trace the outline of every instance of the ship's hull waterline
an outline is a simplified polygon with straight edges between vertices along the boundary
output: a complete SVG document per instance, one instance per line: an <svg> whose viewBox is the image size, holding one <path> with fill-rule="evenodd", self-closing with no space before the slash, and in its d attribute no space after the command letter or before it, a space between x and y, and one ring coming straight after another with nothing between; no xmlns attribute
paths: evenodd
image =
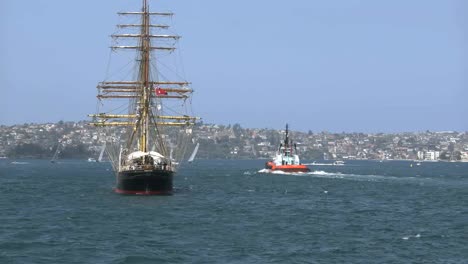
<svg viewBox="0 0 468 264"><path fill-rule="evenodd" d="M117 177L117 185L115 189L116 193L127 195L172 195L173 191L173 178L174 172L167 170L134 170L132 171L124 171L118 172Z"/></svg>

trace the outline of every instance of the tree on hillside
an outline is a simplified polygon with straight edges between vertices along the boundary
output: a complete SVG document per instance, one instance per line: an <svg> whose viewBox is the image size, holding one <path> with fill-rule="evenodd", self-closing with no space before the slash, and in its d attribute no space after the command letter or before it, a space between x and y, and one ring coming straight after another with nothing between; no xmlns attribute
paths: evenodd
<svg viewBox="0 0 468 264"><path fill-rule="evenodd" d="M14 158L42 158L46 157L50 155L49 151L41 147L40 145L36 144L20 144L11 149L7 153L8 156Z"/></svg>

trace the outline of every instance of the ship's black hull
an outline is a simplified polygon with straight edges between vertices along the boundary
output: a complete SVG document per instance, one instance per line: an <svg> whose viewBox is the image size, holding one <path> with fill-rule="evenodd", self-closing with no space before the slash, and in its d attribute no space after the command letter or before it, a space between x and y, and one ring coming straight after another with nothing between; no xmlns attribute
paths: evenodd
<svg viewBox="0 0 468 264"><path fill-rule="evenodd" d="M117 185L115 190L117 193L131 195L171 195L173 191L173 176L174 172L166 170L135 170L133 171L126 171L118 172L117 177Z"/></svg>

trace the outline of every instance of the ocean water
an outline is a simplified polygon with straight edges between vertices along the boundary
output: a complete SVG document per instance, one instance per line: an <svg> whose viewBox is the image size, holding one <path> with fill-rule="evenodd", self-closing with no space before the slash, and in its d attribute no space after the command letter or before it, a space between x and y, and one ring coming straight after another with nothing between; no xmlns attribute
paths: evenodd
<svg viewBox="0 0 468 264"><path fill-rule="evenodd" d="M181 169L175 179L176 190L174 196L124 196L113 193L114 176L108 163L89 163L84 161L64 160L57 164L35 160L0 160L0 263L259 263L468 263L468 163L430 163L398 162L350 161L344 166L311 165L312 173L291 175L259 173L266 161L258 160L243 161L199 160Z"/></svg>

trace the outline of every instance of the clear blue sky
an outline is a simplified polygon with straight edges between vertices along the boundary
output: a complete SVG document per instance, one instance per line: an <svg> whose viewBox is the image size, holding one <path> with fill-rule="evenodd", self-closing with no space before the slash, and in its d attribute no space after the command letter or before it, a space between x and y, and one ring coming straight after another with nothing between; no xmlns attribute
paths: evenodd
<svg viewBox="0 0 468 264"><path fill-rule="evenodd" d="M461 0L389 0L385 1L363 0L292 0L288 1L266 0L196 0L152 0L152 7L175 12L175 31L184 37L180 41L186 74L196 91L194 98L194 111L208 123L240 123L243 127L262 128L282 128L287 121L294 130L365 132L386 132L436 130L468 131L468 40L468 2ZM0 49L0 124L7 125L21 123L87 119L86 114L94 112L96 104L96 84L105 77L111 35L118 21L117 11L138 10L140 1L130 0L69 1L57 0L36 0L32 1L2 0L0 4L0 27L2 34Z"/></svg>

